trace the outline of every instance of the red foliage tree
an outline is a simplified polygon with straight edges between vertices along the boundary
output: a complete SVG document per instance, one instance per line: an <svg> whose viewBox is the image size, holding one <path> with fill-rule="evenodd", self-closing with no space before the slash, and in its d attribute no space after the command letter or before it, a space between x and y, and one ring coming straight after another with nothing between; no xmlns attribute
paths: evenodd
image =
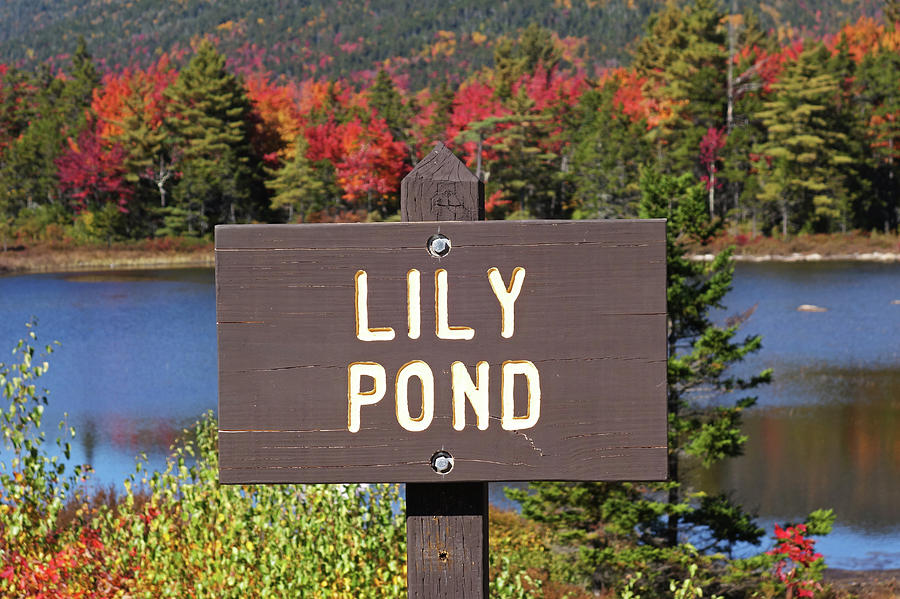
<svg viewBox="0 0 900 599"><path fill-rule="evenodd" d="M725 146L727 140L727 136L724 130L710 127L701 141L700 146L699 159L701 164L706 172L702 179L708 190L712 189L716 187L716 174L718 171L718 163L721 151Z"/></svg>
<svg viewBox="0 0 900 599"><path fill-rule="evenodd" d="M93 91L92 109L98 118L99 135L106 140L113 140L122 134L127 122L131 120L137 120L146 124L152 130L156 130L161 126L166 114L167 101L163 92L177 79L178 73L172 66L167 55L163 55L157 62L146 69L127 68L119 73L110 72L104 76L100 86Z"/></svg>
<svg viewBox="0 0 900 599"><path fill-rule="evenodd" d="M803 524L783 528L776 523L775 527L776 547L766 554L780 558L775 567L775 575L788 589L788 598L795 597L814 597L816 591L821 589L821 585L809 575L812 567L823 558L822 554L815 552L814 547L815 541L805 536L808 528Z"/></svg>
<svg viewBox="0 0 900 599"><path fill-rule="evenodd" d="M368 124L364 124L357 118L340 126L337 131L341 158L335 165L337 180L343 191L343 198L354 203L364 198L370 200L374 197L384 197L396 194L399 189L400 180L406 174L405 153L405 145L393 139L384 120L380 118L372 117Z"/></svg>
<svg viewBox="0 0 900 599"><path fill-rule="evenodd" d="M81 133L77 141L69 140L69 148L56 160L60 189L72 198L77 211L83 211L93 205L114 202L122 213L127 212L127 203L133 193L125 181L126 170L124 166L125 153L122 147L118 145L109 146L103 143L96 127L90 127Z"/></svg>
<svg viewBox="0 0 900 599"><path fill-rule="evenodd" d="M245 89L252 106L251 123L251 143L256 153L270 165L277 164L279 158L288 159L292 158L294 139L304 131L305 121L300 111L299 90L295 84L291 83L278 84L273 81L268 73L255 73L247 76L245 80Z"/></svg>
<svg viewBox="0 0 900 599"><path fill-rule="evenodd" d="M453 110L446 134L446 138L454 149L462 150L466 164L471 167L475 163L479 145L477 141L466 141L461 144L454 144L453 141L463 132L468 130L470 125L492 117L508 115L510 111L502 106L501 102L495 98L494 91L489 85L480 81L474 80L462 84L457 90L453 103ZM486 151L484 157L487 161L492 158ZM486 139L485 146L490 147L491 142Z"/></svg>

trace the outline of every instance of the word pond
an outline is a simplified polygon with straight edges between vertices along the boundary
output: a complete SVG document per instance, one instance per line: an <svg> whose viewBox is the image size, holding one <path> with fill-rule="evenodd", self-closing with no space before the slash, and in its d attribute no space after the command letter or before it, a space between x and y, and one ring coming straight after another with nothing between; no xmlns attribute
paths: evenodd
<svg viewBox="0 0 900 599"><path fill-rule="evenodd" d="M540 418L541 396L539 371L529 360L507 360L501 364L501 427L505 430L520 430L534 427ZM433 420L435 383L432 368L422 360L413 360L403 365L396 374L394 394L397 422L406 430L416 432L427 430ZM452 425L455 430L463 430L465 426L466 401L470 404L476 416L476 428L486 431L489 421L489 388L490 368L486 360L476 363L474 380L465 364L456 360L450 367L452 398ZM360 431L362 407L377 404L387 393L387 372L383 366L373 361L359 361L348 365L348 430L353 433ZM501 313L500 337L512 339L515 329L515 303L522 289L526 273L524 268L516 267L507 286L497 268L487 270L487 281L498 301ZM435 334L438 339L470 341L475 338L475 330L467 326L449 325L448 294L448 277L446 269L436 269L434 279L435 317ZM358 270L355 277L356 338L365 342L387 342L395 339L396 333L392 327L370 327L368 312L368 278L365 270ZM407 334L412 340L421 336L421 272L411 268L407 273ZM515 376L525 376L527 395L525 416L515 416ZM408 390L412 380L416 378L421 389L422 408L416 417L409 412ZM371 380L364 391L363 378Z"/></svg>

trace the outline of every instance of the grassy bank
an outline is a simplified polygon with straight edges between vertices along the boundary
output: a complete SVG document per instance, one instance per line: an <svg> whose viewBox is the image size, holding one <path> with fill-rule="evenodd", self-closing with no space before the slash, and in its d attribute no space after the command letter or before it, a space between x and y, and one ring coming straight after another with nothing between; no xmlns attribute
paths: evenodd
<svg viewBox="0 0 900 599"><path fill-rule="evenodd" d="M106 244L88 245L84 244L40 243L11 247L0 253L0 273L50 272L113 269L157 268L191 266L214 266L213 242L188 238L140 240L113 244L109 248ZM793 261L852 260L900 262L900 236L855 231L845 234L825 234L799 235L785 239L773 237L727 234L716 238L704 245L692 248L694 255L699 258L710 256L729 246L735 247L735 259L746 261Z"/></svg>
<svg viewBox="0 0 900 599"><path fill-rule="evenodd" d="M214 266L213 243L203 240L166 238L141 240L122 243L89 245L66 245L58 243L31 244L27 246L17 246L0 253L0 273L49 272L112 269L156 268L190 266Z"/></svg>
<svg viewBox="0 0 900 599"><path fill-rule="evenodd" d="M872 233L856 231L843 234L810 234L798 235L786 238L744 234L724 234L704 245L692 248L694 255L703 256L715 254L729 246L734 247L735 259L749 261L806 261L829 260L858 260L891 262L900 261L900 236L893 234Z"/></svg>

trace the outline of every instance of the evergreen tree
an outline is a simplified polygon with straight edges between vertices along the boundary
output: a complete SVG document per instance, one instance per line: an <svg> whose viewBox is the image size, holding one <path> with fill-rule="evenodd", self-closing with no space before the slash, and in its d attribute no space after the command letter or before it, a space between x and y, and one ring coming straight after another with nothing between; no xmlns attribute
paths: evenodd
<svg viewBox="0 0 900 599"><path fill-rule="evenodd" d="M64 83L50 75L49 69L41 68L29 84L35 89L32 106L29 112L29 124L9 146L4 153L0 167L0 192L13 212L18 213L24 208L31 208L37 205L54 203L58 197L55 161L63 151L66 127L63 120L53 107L59 104L59 95Z"/></svg>
<svg viewBox="0 0 900 599"><path fill-rule="evenodd" d="M758 17L752 12L737 13L736 0L733 0L732 13L729 17L729 68L728 105L726 109L725 131L727 138L722 153L722 169L720 176L723 186L723 193L719 194L720 214L726 213L725 207L733 211L733 217L739 222L744 222L749 214L752 222L752 233L756 235L758 218L761 212L756 197L758 190L755 163L752 148L763 141L766 135L765 129L755 115L761 110L766 95L766 87L759 73L777 55L778 47L776 42L759 28ZM741 55L736 54L739 47L748 50Z"/></svg>
<svg viewBox="0 0 900 599"><path fill-rule="evenodd" d="M91 105L94 89L100 85L101 78L90 54L87 49L85 40L81 35L71 59L71 65L68 70L66 82L61 91L60 97L61 103L58 109L66 123L78 123L75 129L81 130L87 119L84 108Z"/></svg>
<svg viewBox="0 0 900 599"><path fill-rule="evenodd" d="M305 138L302 134L297 137L294 146L294 156L284 166L273 173L273 177L266 181L266 185L272 192L271 208L276 211L287 209L287 222L294 222L295 214L299 215L301 222L310 211L322 208L325 200L325 187L307 157L308 144Z"/></svg>
<svg viewBox="0 0 900 599"><path fill-rule="evenodd" d="M252 156L247 123L250 106L239 79L226 70L225 59L207 39L199 44L194 56L166 92L173 116L167 119L167 126L182 156L181 166L182 176L174 188L173 196L180 208L193 215L189 220L188 232L203 234L214 224L258 218L263 210L257 163Z"/></svg>
<svg viewBox="0 0 900 599"><path fill-rule="evenodd" d="M177 152L165 127L159 126L150 121L154 116L147 111L144 102L144 97L152 91L152 83L144 81L138 83L138 87L132 90L132 95L127 101L128 108L120 124L122 132L115 136L115 141L125 148L127 153L126 162L127 177L130 182L136 184L142 181L147 181L153 184L152 192L158 197L158 206L166 207L168 191L166 185L172 179Z"/></svg>
<svg viewBox="0 0 900 599"><path fill-rule="evenodd" d="M884 5L884 14L885 20L890 26L894 25L900 21L900 0L885 0Z"/></svg>
<svg viewBox="0 0 900 599"><path fill-rule="evenodd" d="M733 264L730 251L722 252L710 263L693 261L687 258L687 244L701 242L717 230L708 215L705 189L688 174L677 177L646 171L641 180L640 217L667 218L668 405L669 421L669 482L656 484L620 483L531 483L529 490L507 491L510 496L521 503L524 516L548 524L561 538L580 546L580 562L599 586L608 587L623 579L628 570L642 572L649 591L661 592L669 578L686 576L683 558L692 551L680 544L689 542L702 551L730 552L737 542L758 542L763 532L742 509L724 495L710 496L690 490L684 479L684 462L704 467L741 453L745 437L740 430L742 412L754 404L756 398L743 393L770 380L770 371L743 380L728 370L761 347L759 336L736 339L739 324L723 327L714 323L710 311L720 307L733 279Z"/></svg>
<svg viewBox="0 0 900 599"><path fill-rule="evenodd" d="M733 218L739 222L743 222L749 217L752 223L752 234L757 234L758 219L765 213L756 197L759 191L756 169L756 155L751 150L766 139L766 131L760 120L755 115L763 109L763 97L757 93L744 95L736 100L734 108L735 116L732 129L727 138L722 154L723 167L720 175L725 192L719 196L727 200L734 211Z"/></svg>
<svg viewBox="0 0 900 599"><path fill-rule="evenodd" d="M40 66L24 87L30 89L29 108L22 113L28 117L28 124L8 147L0 163L0 195L12 211L19 212L22 208L55 203L59 200L56 161L64 150L67 139L75 139L86 126L93 90L99 83L99 77L82 38L80 37L65 78L55 76L46 64Z"/></svg>
<svg viewBox="0 0 900 599"><path fill-rule="evenodd" d="M702 138L710 128L717 129L723 127L727 101L726 36L722 23L726 16L719 8L717 0L698 0L683 8L673 0L669 0L664 10L648 20L648 34L642 40L635 54L634 67L639 74L647 78L645 94L659 103L668 114L659 125L649 131L650 139L657 144L660 167L666 173L695 172L698 177L704 174L699 162L699 149Z"/></svg>
<svg viewBox="0 0 900 599"><path fill-rule="evenodd" d="M888 48L879 48L874 52L865 56L859 67L857 75L858 95L862 121L866 124L866 138L869 145L869 159L874 181L873 201L863 207L865 222L857 222L857 227L882 223L885 231L896 228L900 219L900 158L900 55Z"/></svg>
<svg viewBox="0 0 900 599"><path fill-rule="evenodd" d="M641 164L651 153L644 136L647 124L644 120L633 122L624 114L622 105L615 99L621 82L614 78L598 89L589 91L581 96L577 109L580 118L573 135L574 154L569 179L574 187L572 199L576 207L574 213L574 218L626 218L636 216L640 194L639 181Z"/></svg>
<svg viewBox="0 0 900 599"><path fill-rule="evenodd" d="M175 144L169 130L159 122L160 118L147 109L147 100L155 91L152 82L145 79L134 79L129 97L125 100L126 108L120 122L116 123L121 131L113 139L125 152L125 178L136 192L130 207L128 217L135 229L154 236L170 203L170 191L175 180L180 149Z"/></svg>
<svg viewBox="0 0 900 599"><path fill-rule="evenodd" d="M757 162L760 182L759 200L775 208L780 216L782 236L803 225L828 230L846 221L850 198L849 179L845 166L853 162L849 152L850 139L842 121L845 117L836 103L840 94L840 80L826 68L826 61L830 54L820 43L809 47L784 72L773 88L774 94L757 115L767 132L767 139L753 148L762 158Z"/></svg>
<svg viewBox="0 0 900 599"><path fill-rule="evenodd" d="M29 93L28 80L25 74L16 68L8 68L4 65L0 65L0 157L4 150L20 136L28 126L29 118L28 104L29 100Z"/></svg>
<svg viewBox="0 0 900 599"><path fill-rule="evenodd" d="M514 84L524 75L533 72L541 64L548 74L559 64L563 55L553 42L552 32L532 22L515 42L508 38L501 38L495 45L493 79L496 97L504 101L509 100L512 96Z"/></svg>
<svg viewBox="0 0 900 599"><path fill-rule="evenodd" d="M447 80L442 80L438 87L434 91L431 99L434 104L434 109L430 120L424 129L423 134L423 138L426 144L430 146L439 141L444 142L449 141L445 139L447 129L451 122L451 117L455 92L448 84Z"/></svg>
<svg viewBox="0 0 900 599"><path fill-rule="evenodd" d="M457 142L476 141L490 150L492 157L484 173L488 199L486 210L494 218L505 216L508 211L517 211L519 217L546 218L559 218L562 214L562 200L558 183L560 176L558 168L559 155L540 144L550 136L550 116L533 110L534 102L528 98L525 88L521 88L510 101L511 115L492 117L468 124L467 130L457 137ZM477 167L476 176L482 176L481 169Z"/></svg>
<svg viewBox="0 0 900 599"><path fill-rule="evenodd" d="M404 103L402 98L389 74L382 68L377 75L375 81L368 91L369 103L378 117L384 119L393 139L402 143L406 146L406 163L412 165L417 158L416 150L410 142L411 136L410 128L412 115L417 109L414 100Z"/></svg>
<svg viewBox="0 0 900 599"><path fill-rule="evenodd" d="M384 119L395 140L405 141L408 137L408 131L410 126L411 108L404 103L400 94L397 90L391 77L384 69L380 69L373 84L368 91L369 104L378 116Z"/></svg>
<svg viewBox="0 0 900 599"><path fill-rule="evenodd" d="M729 46L727 80L727 101L725 123L726 142L722 152L722 169L719 176L722 183L722 193L718 194L719 214L727 214L730 209L735 220L743 223L749 214L752 222L752 234L757 234L757 217L759 212L756 197L758 189L751 149L765 138L765 131L755 114L761 110L765 87L759 73L778 52L777 41L759 28L759 19L755 12L749 11L739 14L736 0L732 0L732 9L728 19L728 40ZM744 53L738 54L739 47L745 49Z"/></svg>

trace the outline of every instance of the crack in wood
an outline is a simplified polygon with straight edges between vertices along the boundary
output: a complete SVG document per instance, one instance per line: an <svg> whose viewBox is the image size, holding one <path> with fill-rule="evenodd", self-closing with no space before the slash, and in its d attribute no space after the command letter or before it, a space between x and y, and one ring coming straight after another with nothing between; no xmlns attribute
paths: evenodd
<svg viewBox="0 0 900 599"><path fill-rule="evenodd" d="M339 428L335 429L220 429L217 431L221 434L248 433L292 433L296 434L305 433L317 433L340 432L346 432L347 428ZM377 427L362 427L361 430L365 431L369 431L373 430L380 431L381 429Z"/></svg>
<svg viewBox="0 0 900 599"><path fill-rule="evenodd" d="M532 468L537 467L533 464L529 464L524 462L511 462L497 461L482 459L461 459L457 458L456 462L480 463L493 464L505 466L522 467L527 467Z"/></svg>
<svg viewBox="0 0 900 599"><path fill-rule="evenodd" d="M333 246L328 248L305 246L279 247L267 247L263 248L255 247L214 248L216 253L223 252L290 252L303 251L327 253L353 251L392 253L402 251L413 251L420 252L423 248L419 245L409 246L399 245L395 247L387 248L380 246L375 247L353 246ZM526 243L522 242L486 243L458 244L454 242L453 249L464 248L492 248L497 247L516 248L564 247L595 246L608 249L625 248L640 248L651 247L649 243L612 243L601 241L584 241L542 242ZM311 264L316 261L306 261ZM439 227L436 232L441 232Z"/></svg>
<svg viewBox="0 0 900 599"><path fill-rule="evenodd" d="M628 436L628 433L614 432L598 432L594 433L589 433L573 435L565 436L562 438L565 440L580 438L591 437L616 436ZM585 424L594 424L592 423L582 423Z"/></svg>
<svg viewBox="0 0 900 599"><path fill-rule="evenodd" d="M611 360L628 361L641 361L649 363L656 363L665 362L665 360L658 360L640 356L599 356L593 357L551 358L530 360L535 364L539 364L569 362L587 362ZM347 365L339 364L312 364L308 365L296 365L266 368L243 369L237 370L228 370L222 369L222 373L236 374L240 374L260 372L271 372L295 369L323 368L334 369L345 369ZM503 361L496 361L488 363L492 366L499 366ZM442 374L447 374L448 370L442 370Z"/></svg>
<svg viewBox="0 0 900 599"><path fill-rule="evenodd" d="M541 457L544 457L543 449L536 447L534 440L523 432L516 430L518 431L514 431L516 435L519 435L525 438L529 443L534 451L538 452Z"/></svg>
<svg viewBox="0 0 900 599"><path fill-rule="evenodd" d="M350 445L262 445L263 448L276 450L287 449L297 450L300 449L369 449L377 448L392 447L392 444L374 444L370 445L362 444L354 444Z"/></svg>
<svg viewBox="0 0 900 599"><path fill-rule="evenodd" d="M281 470L285 471L308 470L337 470L349 468L379 468L418 465L427 463L422 461L411 461L409 462L400 462L369 464L351 464L329 465L317 465L313 466L307 465L279 466L254 463L254 465L244 467L236 466L220 466L220 471L228 471Z"/></svg>

